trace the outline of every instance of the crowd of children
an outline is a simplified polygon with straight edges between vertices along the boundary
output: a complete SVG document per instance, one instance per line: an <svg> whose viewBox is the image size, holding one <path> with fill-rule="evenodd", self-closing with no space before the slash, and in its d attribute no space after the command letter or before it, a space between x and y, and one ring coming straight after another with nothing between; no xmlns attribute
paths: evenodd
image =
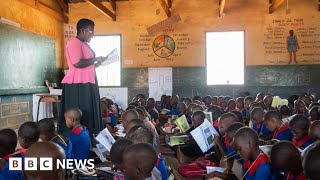
<svg viewBox="0 0 320 180"><path fill-rule="evenodd" d="M266 179L281 179L300 180L307 179L316 180L320 179L320 165L320 118L319 103L311 96L305 94L288 98L288 102L278 106L273 103L275 97L260 93L255 97L247 96L234 99L227 96L206 96L202 99L199 95L192 98L181 98L177 95L167 96L163 95L159 103L153 98L146 99L142 94L137 95L129 104L126 110L122 110L118 105L108 98L101 98L101 112L105 126L117 140L112 146L107 158L112 164L112 168L123 173L111 177L115 179L142 180L146 179L155 180L169 180L173 174L176 179L253 179L257 180ZM51 157L55 160L64 158L82 160L92 158L91 148L95 146L94 141L86 128L80 122L82 114L81 109L71 108L64 115L66 124L71 132L67 137L57 133L53 119L43 119L38 122L27 122L21 125L17 134L11 129L0 129L0 179L64 179L70 177L70 172L55 168L51 172L41 171L9 170L9 158L14 157ZM206 113L211 111L213 128L218 132L211 137L215 145L204 153L190 132L202 125L207 120ZM179 145L173 146L168 146L168 138L174 135L185 136L189 139ZM174 122L177 118L185 116L190 128L185 132L179 129ZM175 167L167 162L165 156L168 154L174 155L180 164ZM205 169L207 165L224 167L223 171L207 173ZM123 125L125 137L117 136L119 124ZM22 147L17 149L17 142ZM269 151L264 150L268 147Z"/></svg>

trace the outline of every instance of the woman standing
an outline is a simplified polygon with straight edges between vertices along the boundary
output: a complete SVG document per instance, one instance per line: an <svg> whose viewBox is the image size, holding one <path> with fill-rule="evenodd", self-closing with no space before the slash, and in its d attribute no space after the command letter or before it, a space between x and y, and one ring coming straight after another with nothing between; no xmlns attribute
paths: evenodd
<svg viewBox="0 0 320 180"><path fill-rule="evenodd" d="M287 64L291 64L292 60L292 56L293 56L294 64L295 62L297 65L296 56L297 49L299 49L300 48L298 44L298 40L296 36L294 35L294 31L292 30L289 31L289 36L287 38L287 48L289 53L290 59L289 63Z"/></svg>
<svg viewBox="0 0 320 180"><path fill-rule="evenodd" d="M62 89L62 101L61 99L62 108L59 119L58 126L58 133L63 134L67 134L69 131L66 126L64 116L65 111L70 108L79 108L82 112L81 124L87 127L91 135L97 133L103 129L103 123L101 117L99 90L95 72L95 67L98 67L107 57L95 57L95 54L88 44L94 35L94 29L95 25L94 22L88 19L80 19L77 24L77 36L68 41L65 50L66 57L69 69L68 72L62 81L63 86Z"/></svg>

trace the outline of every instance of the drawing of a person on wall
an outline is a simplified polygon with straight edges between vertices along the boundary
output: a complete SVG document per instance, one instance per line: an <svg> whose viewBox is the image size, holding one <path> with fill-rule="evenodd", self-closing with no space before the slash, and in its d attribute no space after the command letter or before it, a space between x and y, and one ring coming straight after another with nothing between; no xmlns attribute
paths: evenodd
<svg viewBox="0 0 320 180"><path fill-rule="evenodd" d="M296 65L297 64L296 55L297 50L300 49L298 42L298 40L296 36L295 35L293 30L290 30L289 32L289 36L287 38L287 47L289 54L290 59L288 63L288 64L292 64L292 59Z"/></svg>

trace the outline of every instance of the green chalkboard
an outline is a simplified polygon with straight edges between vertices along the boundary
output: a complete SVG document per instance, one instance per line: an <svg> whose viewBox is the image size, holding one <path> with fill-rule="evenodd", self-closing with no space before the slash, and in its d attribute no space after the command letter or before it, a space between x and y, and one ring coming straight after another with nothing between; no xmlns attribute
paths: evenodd
<svg viewBox="0 0 320 180"><path fill-rule="evenodd" d="M0 60L1 64L0 69L1 74L0 77L0 91L16 90L15 94L19 94L19 88L23 91L27 89L43 89L45 79L56 81L56 68L55 45L54 40L47 37L35 34L28 31L13 27L4 24L0 24Z"/></svg>

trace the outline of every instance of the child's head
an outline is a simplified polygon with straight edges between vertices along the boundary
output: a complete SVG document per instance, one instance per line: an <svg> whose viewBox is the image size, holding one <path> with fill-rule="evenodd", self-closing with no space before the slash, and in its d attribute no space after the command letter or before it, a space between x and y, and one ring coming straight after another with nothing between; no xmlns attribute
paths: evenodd
<svg viewBox="0 0 320 180"><path fill-rule="evenodd" d="M294 115L289 123L289 127L291 130L293 134L295 139L297 140L301 140L303 138L307 135L308 135L308 131L310 126L310 122L308 118L305 116L301 114L296 114L298 115Z"/></svg>
<svg viewBox="0 0 320 180"><path fill-rule="evenodd" d="M309 106L308 108L310 109L316 106L320 107L320 103L318 102L312 102Z"/></svg>
<svg viewBox="0 0 320 180"><path fill-rule="evenodd" d="M211 105L211 101L212 99L210 95L208 95L204 98L203 103L204 101L205 105L209 106L207 105Z"/></svg>
<svg viewBox="0 0 320 180"><path fill-rule="evenodd" d="M121 118L123 123L124 128L127 129L128 122L133 119L139 119L139 115L137 111L135 109L131 109L129 110L128 110L123 113Z"/></svg>
<svg viewBox="0 0 320 180"><path fill-rule="evenodd" d="M223 114L220 118L219 123L219 129L221 134L224 135L225 135L225 132L228 127L232 124L236 122L242 123L242 121L239 121L238 117L235 114L231 113L227 113Z"/></svg>
<svg viewBox="0 0 320 180"><path fill-rule="evenodd" d="M277 130L281 127L282 123L281 117L280 113L274 110L271 110L267 112L264 116L264 122L268 130L272 131L276 131Z"/></svg>
<svg viewBox="0 0 320 180"><path fill-rule="evenodd" d="M223 102L223 97L221 96L220 95L217 99L217 106L221 106L222 100Z"/></svg>
<svg viewBox="0 0 320 180"><path fill-rule="evenodd" d="M195 113L197 111L203 111L204 110L202 106L200 105L195 105L192 109L191 113L192 112L191 114Z"/></svg>
<svg viewBox="0 0 320 180"><path fill-rule="evenodd" d="M186 98L185 98L183 102L187 105L185 106L189 106L192 102L192 99L188 97Z"/></svg>
<svg viewBox="0 0 320 180"><path fill-rule="evenodd" d="M69 109L65 112L64 117L65 115L66 126L70 129L72 129L80 124L80 120L82 116L82 111L80 109L76 108L73 108Z"/></svg>
<svg viewBox="0 0 320 180"><path fill-rule="evenodd" d="M54 143L50 142L40 142L33 144L26 152L25 158L40 158L45 157L52 158L52 170L48 171L31 170L25 171L24 172L25 179L50 179L61 180L65 179L65 170L62 168L58 168L57 166L57 162L58 158L61 162L62 161L66 159L66 156L63 149L58 145ZM38 166L37 169L41 168L39 163L38 162Z"/></svg>
<svg viewBox="0 0 320 180"><path fill-rule="evenodd" d="M144 120L146 117L146 111L143 110L145 109L140 108L136 108L137 113L138 111L139 117L140 119Z"/></svg>
<svg viewBox="0 0 320 180"><path fill-rule="evenodd" d="M195 129L196 128L201 125L204 121L205 117L205 115L203 111L197 111L193 113L192 118L192 125Z"/></svg>
<svg viewBox="0 0 320 180"><path fill-rule="evenodd" d="M243 109L244 107L244 98L242 97L238 97L236 100L236 107L239 109Z"/></svg>
<svg viewBox="0 0 320 180"><path fill-rule="evenodd" d="M7 155L14 153L17 145L17 136L14 130L10 129L4 129L0 130L0 158L1 158Z"/></svg>
<svg viewBox="0 0 320 180"><path fill-rule="evenodd" d="M290 174L294 176L298 176L301 173L302 169L301 165L302 165L301 159L300 152L297 148L292 142L286 141L276 142L272 147L270 157L272 165L275 168L285 172L290 172Z"/></svg>
<svg viewBox="0 0 320 180"><path fill-rule="evenodd" d="M263 103L257 102L252 102L249 106L249 112L251 112L253 108L258 107L263 108L261 109L265 109L265 107Z"/></svg>
<svg viewBox="0 0 320 180"><path fill-rule="evenodd" d="M33 144L39 141L40 134L37 123L33 122L24 122L20 127L18 131L18 139L20 144L22 148L27 149Z"/></svg>
<svg viewBox="0 0 320 180"><path fill-rule="evenodd" d="M125 151L123 155L123 163L124 165L123 172L128 179L129 180L140 180L145 179L151 176L151 173L156 164L157 160L157 156L156 152L153 147L149 144L143 143L139 143L131 145L125 150Z"/></svg>
<svg viewBox="0 0 320 180"><path fill-rule="evenodd" d="M227 104L229 111L234 110L235 110L236 104L235 100L231 99L228 101L228 106Z"/></svg>
<svg viewBox="0 0 320 180"><path fill-rule="evenodd" d="M165 102L165 99L166 95L162 95L161 98L161 102Z"/></svg>
<svg viewBox="0 0 320 180"><path fill-rule="evenodd" d="M122 138L118 140L112 145L110 152L110 161L114 164L115 168L121 171L123 171L123 154L124 152L127 148L128 147L134 143L130 140L126 138Z"/></svg>
<svg viewBox="0 0 320 180"><path fill-rule="evenodd" d="M100 106L102 114L103 113L107 113L108 111L109 110L107 101L103 100L101 101L100 102Z"/></svg>
<svg viewBox="0 0 320 180"><path fill-rule="evenodd" d="M138 98L138 102L139 102L141 106L145 107L146 106L146 102L144 98Z"/></svg>
<svg viewBox="0 0 320 180"><path fill-rule="evenodd" d="M254 159L253 154L255 152L258 150L259 150L259 140L258 135L256 131L252 129L247 127L242 127L244 128L240 128L234 135L232 143L233 143L233 146L240 156L244 161L248 160L252 160Z"/></svg>
<svg viewBox="0 0 320 180"><path fill-rule="evenodd" d="M311 180L319 180L320 178L319 168L320 166L320 142L316 142L310 146L303 154L302 163L306 179Z"/></svg>
<svg viewBox="0 0 320 180"><path fill-rule="evenodd" d="M135 143L144 143L153 144L153 134L148 128L143 125L137 125L139 126L134 126L134 127L130 129L126 136L129 139Z"/></svg>
<svg viewBox="0 0 320 180"><path fill-rule="evenodd" d="M173 105L177 105L177 104L179 101L179 96L175 94L173 95L172 96L170 100L170 104Z"/></svg>
<svg viewBox="0 0 320 180"><path fill-rule="evenodd" d="M221 115L222 114L220 108L218 106L214 105L208 108L208 112L212 112L212 117L214 121L218 120L218 119Z"/></svg>
<svg viewBox="0 0 320 180"><path fill-rule="evenodd" d="M261 124L263 122L264 114L264 110L262 108L258 107L257 107L253 109L252 110L250 113L251 121L256 124Z"/></svg>
<svg viewBox="0 0 320 180"><path fill-rule="evenodd" d="M320 120L319 111L319 106L315 106L313 107L309 110L310 120L311 122L315 120Z"/></svg>
<svg viewBox="0 0 320 180"><path fill-rule="evenodd" d="M254 101L253 97L249 96L248 96L244 98L244 108L249 108L249 105Z"/></svg>
<svg viewBox="0 0 320 180"><path fill-rule="evenodd" d="M154 98L151 98L147 99L147 107L152 108L156 107L155 106L155 99Z"/></svg>
<svg viewBox="0 0 320 180"><path fill-rule="evenodd" d="M214 105L219 105L217 103L218 97L217 96L213 96L211 99L211 104Z"/></svg>
<svg viewBox="0 0 320 180"><path fill-rule="evenodd" d="M297 114L304 114L306 110L306 106L304 102L301 100L297 100L295 104L295 109Z"/></svg>
<svg viewBox="0 0 320 180"><path fill-rule="evenodd" d="M164 100L165 102L165 104L170 104L171 96L166 96Z"/></svg>
<svg viewBox="0 0 320 180"><path fill-rule="evenodd" d="M190 104L189 104L187 108L187 112L188 114L192 114L192 108L198 104L192 103Z"/></svg>
<svg viewBox="0 0 320 180"><path fill-rule="evenodd" d="M307 95L309 96L306 96L304 101L306 106L306 107L310 107L308 106L312 103L312 99L311 96Z"/></svg>
<svg viewBox="0 0 320 180"><path fill-rule="evenodd" d="M290 116L290 110L289 106L285 105L281 105L283 106L280 106L279 111L281 115L281 118L284 118Z"/></svg>
<svg viewBox="0 0 320 180"><path fill-rule="evenodd" d="M200 96L197 95L193 97L193 101L197 101L195 100L201 101L202 100Z"/></svg>
<svg viewBox="0 0 320 180"><path fill-rule="evenodd" d="M316 120L312 122L309 129L309 133L311 137L314 141L319 141L320 139L320 120Z"/></svg>
<svg viewBox="0 0 320 180"><path fill-rule="evenodd" d="M135 102L130 102L128 106L134 106L135 108L141 105L139 104L141 103Z"/></svg>
<svg viewBox="0 0 320 180"><path fill-rule="evenodd" d="M126 131L129 132L131 128L132 128L139 125L144 126L145 125L143 120L141 119L133 119L129 121L126 128Z"/></svg>
<svg viewBox="0 0 320 180"><path fill-rule="evenodd" d="M272 104L273 98L271 95L268 95L264 97L263 102L266 107L266 108L270 108Z"/></svg>
<svg viewBox="0 0 320 180"><path fill-rule="evenodd" d="M55 135L55 127L54 122L52 118L47 118L40 120L38 123L38 127L40 134L40 139L43 141L50 141Z"/></svg>
<svg viewBox="0 0 320 180"><path fill-rule="evenodd" d="M185 114L187 111L187 107L185 103L183 102L179 102L178 104L178 108L180 113Z"/></svg>
<svg viewBox="0 0 320 180"><path fill-rule="evenodd" d="M265 95L263 94L265 93L261 93L261 92L257 94L256 97L256 101L260 102L263 101Z"/></svg>
<svg viewBox="0 0 320 180"><path fill-rule="evenodd" d="M226 129L225 135L226 133L226 137L230 143L231 141L232 143L233 137L236 131L245 126L241 123L237 122L236 122L232 124Z"/></svg>
<svg viewBox="0 0 320 180"><path fill-rule="evenodd" d="M243 116L241 112L234 110L230 111L230 112L236 115L239 120L239 122L243 122Z"/></svg>

